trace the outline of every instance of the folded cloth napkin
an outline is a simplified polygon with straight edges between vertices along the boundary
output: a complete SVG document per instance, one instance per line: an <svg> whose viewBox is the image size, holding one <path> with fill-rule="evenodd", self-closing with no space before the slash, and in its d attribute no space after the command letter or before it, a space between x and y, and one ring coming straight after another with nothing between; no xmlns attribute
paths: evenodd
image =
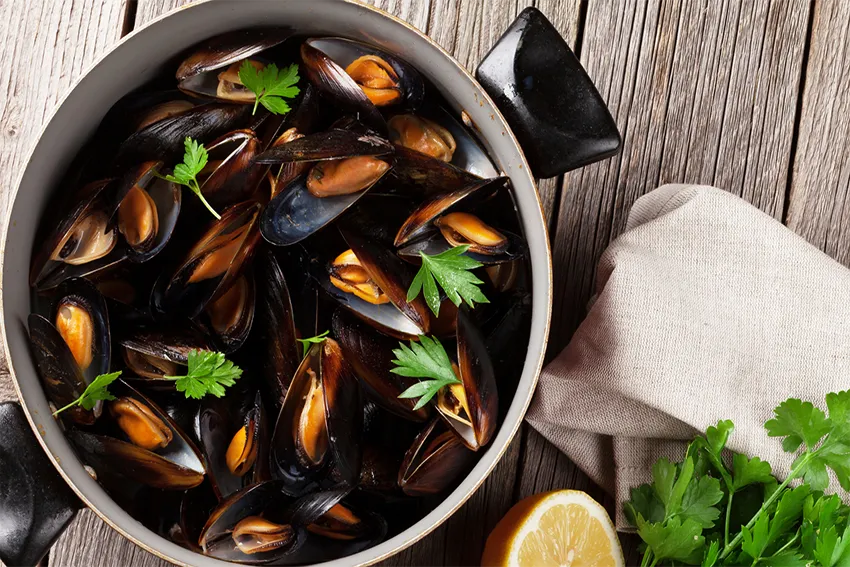
<svg viewBox="0 0 850 567"><path fill-rule="evenodd" d="M769 438L763 424L772 417L772 409L788 397L798 397L823 407L824 394L850 388L850 271L750 204L724 191L706 186L666 185L637 200L630 214L625 232L605 251L598 266L596 294L587 316L564 351L544 369L527 421L617 499L617 525L625 528L621 504L629 498L629 488L651 480L650 467L661 456L681 461L687 441L720 419L732 419L736 427L728 445L732 450L762 457L774 465L775 472L788 471L793 458L782 452L780 440Z"/></svg>

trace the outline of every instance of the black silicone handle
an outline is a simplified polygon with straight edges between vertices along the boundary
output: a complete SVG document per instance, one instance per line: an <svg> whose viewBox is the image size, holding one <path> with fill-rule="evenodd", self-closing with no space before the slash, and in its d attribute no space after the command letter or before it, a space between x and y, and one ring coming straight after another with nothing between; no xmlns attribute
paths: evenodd
<svg viewBox="0 0 850 567"><path fill-rule="evenodd" d="M44 556L75 515L81 504L50 462L32 432L18 403L1 403L0 408L0 560L8 566L36 565Z"/></svg>
<svg viewBox="0 0 850 567"><path fill-rule="evenodd" d="M539 10L529 7L521 13L480 64L476 72L478 80L500 109L517 137L536 177L552 177L616 154L620 148L621 140L617 127L605 103L573 52L554 27Z"/></svg>

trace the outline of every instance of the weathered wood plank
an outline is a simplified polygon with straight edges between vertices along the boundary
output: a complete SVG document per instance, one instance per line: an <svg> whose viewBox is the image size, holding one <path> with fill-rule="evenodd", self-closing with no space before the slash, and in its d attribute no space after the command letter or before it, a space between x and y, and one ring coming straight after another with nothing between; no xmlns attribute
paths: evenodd
<svg viewBox="0 0 850 567"><path fill-rule="evenodd" d="M792 177L787 222L790 227L843 264L850 265L850 170L850 147L847 143L850 132L850 95L846 88L850 75L850 3L829 1L815 3L811 41L799 129L799 135Z"/></svg>
<svg viewBox="0 0 850 567"><path fill-rule="evenodd" d="M638 197L662 183L678 181L716 184L746 198L776 218L782 217L809 6L809 1L767 2L653 0L649 2L603 0L589 3L581 59L605 98L624 136L624 152L615 158L570 174L564 183L554 244L555 300L550 356L561 350L584 315L593 284L596 262L607 244L622 231L630 207Z"/></svg>

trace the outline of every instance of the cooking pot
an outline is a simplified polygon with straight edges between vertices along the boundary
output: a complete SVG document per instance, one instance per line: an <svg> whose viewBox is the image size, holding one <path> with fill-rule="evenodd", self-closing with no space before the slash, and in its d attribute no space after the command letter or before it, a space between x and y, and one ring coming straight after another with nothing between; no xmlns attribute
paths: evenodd
<svg viewBox="0 0 850 567"><path fill-rule="evenodd" d="M500 170L510 178L530 253L533 301L530 340L518 389L496 435L471 472L433 511L402 533L374 547L327 565L368 565L392 555L427 535L461 506L491 472L518 429L531 398L544 357L552 305L552 268L545 222L533 176L552 176L614 154L621 142L609 112L574 55L540 11L530 8L523 12L477 69L478 81L436 43L406 23L375 8L346 0L207 0L174 11L127 36L83 75L50 118L29 158L4 225L3 247L2 300L5 354L21 403L0 406L0 521L0 559L11 565L37 563L83 503L120 533L151 553L174 563L209 567L226 564L178 546L147 529L119 507L84 469L52 415L30 354L25 323L30 307L28 271L39 219L49 206L67 166L114 102L173 64L175 56L204 39L230 30L275 24L291 26L301 34L341 36L374 44L412 63L440 91L452 109L474 131ZM35 435L26 429L27 420Z"/></svg>

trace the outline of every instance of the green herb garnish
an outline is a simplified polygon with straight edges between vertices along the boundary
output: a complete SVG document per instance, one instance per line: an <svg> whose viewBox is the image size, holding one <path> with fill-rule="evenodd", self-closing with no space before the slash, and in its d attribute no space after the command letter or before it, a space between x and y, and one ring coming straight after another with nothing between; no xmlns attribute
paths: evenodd
<svg viewBox="0 0 850 567"><path fill-rule="evenodd" d="M419 398L413 410L418 410L426 404L445 386L460 382L454 372L451 361L439 340L420 334L418 342L410 340L410 348L403 343L399 343L400 348L392 350L397 359L391 361L397 366L390 371L402 376L428 379L411 386L397 397L402 398Z"/></svg>
<svg viewBox="0 0 850 567"><path fill-rule="evenodd" d="M221 219L220 215L215 211L205 198L202 193L196 176L204 169L208 161L208 153L205 147L201 144L187 136L184 141L185 149L183 163L176 164L172 174L166 175L165 179L171 182L186 186L197 195L205 206L216 219Z"/></svg>
<svg viewBox="0 0 850 567"><path fill-rule="evenodd" d="M440 294L437 287L438 282L449 299L458 307L463 300L473 309L476 303L490 303L477 286L484 282L470 271L480 267L481 263L465 255L470 245L462 245L433 256L420 252L422 264L412 282L407 295L407 300L412 301L422 291L429 307L435 316L439 316L440 302Z"/></svg>
<svg viewBox="0 0 850 567"><path fill-rule="evenodd" d="M302 344L303 348L303 353L302 357L306 356L312 344L319 344L324 342L328 335L330 331L326 331L313 337L302 339L295 339Z"/></svg>
<svg viewBox="0 0 850 567"><path fill-rule="evenodd" d="M187 398L199 399L209 394L219 397L225 396L225 387L233 386L243 371L231 361L226 359L224 353L200 350L193 350L188 353L188 367L187 374L183 376L167 376L163 378L175 381L176 390L184 393Z"/></svg>
<svg viewBox="0 0 850 567"><path fill-rule="evenodd" d="M829 416L809 402L791 397L774 409L774 417L765 424L769 436L782 438L783 450L797 455L785 480L781 484L773 477L771 465L761 459L733 453L730 459L725 458L724 449L734 426L730 420L721 421L691 443L681 464L662 459L653 466L653 482L631 489L631 500L624 505L626 516L636 527L646 547L641 567L672 563L711 567L717 565L816 565L827 567L850 564L850 509L835 495L823 495L831 471L844 490L850 490L850 390L826 395ZM789 486L796 479L803 479L798 487Z"/></svg>
<svg viewBox="0 0 850 567"><path fill-rule="evenodd" d="M97 402L103 400L107 401L116 399L108 392L108 386L113 382L121 375L121 371L111 373L98 375L86 388L79 398L73 402L52 413L54 417L63 412L75 406L80 406L87 410L92 410L95 406Z"/></svg>
<svg viewBox="0 0 850 567"><path fill-rule="evenodd" d="M250 61L244 60L239 69L239 78L243 85L254 93L256 97L252 114L256 113L259 104L261 104L272 113L281 115L290 112L290 107L283 98L295 98L301 90L296 86L299 80L298 67L295 63L281 70L273 63L258 70Z"/></svg>

